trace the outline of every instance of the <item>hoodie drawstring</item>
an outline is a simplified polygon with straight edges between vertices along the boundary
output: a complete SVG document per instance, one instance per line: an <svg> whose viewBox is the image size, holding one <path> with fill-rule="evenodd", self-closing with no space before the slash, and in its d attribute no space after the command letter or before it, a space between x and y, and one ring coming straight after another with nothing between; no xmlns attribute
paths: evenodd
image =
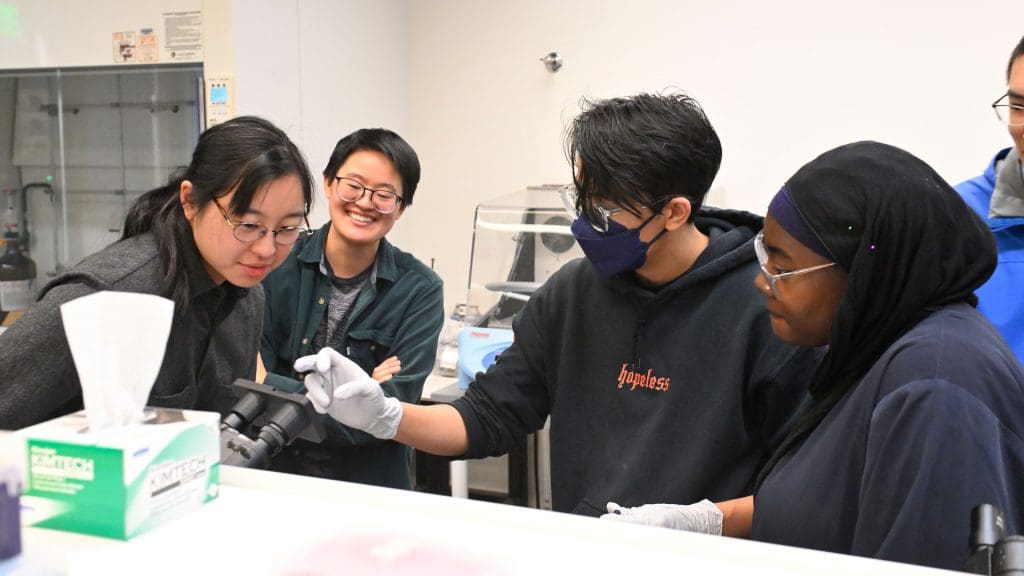
<svg viewBox="0 0 1024 576"><path fill-rule="evenodd" d="M643 330L646 323L646 315L640 317L638 321L634 332L632 348L632 359L631 370L635 372L639 371L639 358L640 348L642 344Z"/></svg>

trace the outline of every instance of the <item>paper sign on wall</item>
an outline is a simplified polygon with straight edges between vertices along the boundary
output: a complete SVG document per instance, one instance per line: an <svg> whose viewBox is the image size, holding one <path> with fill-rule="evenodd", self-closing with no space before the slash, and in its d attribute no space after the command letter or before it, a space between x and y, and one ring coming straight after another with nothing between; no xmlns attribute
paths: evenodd
<svg viewBox="0 0 1024 576"><path fill-rule="evenodd" d="M123 64L144 63L155 63L159 61L159 50L158 37L151 28L144 28L138 31L126 31L113 33L113 59L115 63Z"/></svg>
<svg viewBox="0 0 1024 576"><path fill-rule="evenodd" d="M202 18L201 11L184 11L180 12L163 12L164 26L164 57L170 61L186 61L201 60L203 56Z"/></svg>
<svg viewBox="0 0 1024 576"><path fill-rule="evenodd" d="M117 32L113 33L113 59L115 63L133 63L137 61L138 35L136 31L125 31L123 32Z"/></svg>
<svg viewBox="0 0 1024 576"><path fill-rule="evenodd" d="M159 51L158 36L153 33L152 29L142 29L138 38L137 57L138 63L155 63L159 61Z"/></svg>

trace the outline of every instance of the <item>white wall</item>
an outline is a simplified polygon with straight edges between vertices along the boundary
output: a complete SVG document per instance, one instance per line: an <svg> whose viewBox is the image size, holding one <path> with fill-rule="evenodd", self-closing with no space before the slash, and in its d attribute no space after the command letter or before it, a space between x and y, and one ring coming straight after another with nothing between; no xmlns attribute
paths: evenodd
<svg viewBox="0 0 1024 576"><path fill-rule="evenodd" d="M700 99L723 140L724 162L716 184L725 190L710 199L716 204L761 212L785 178L820 152L844 142L870 138L903 146L931 163L952 182L980 173L995 149L1010 143L988 106L1005 88L1005 59L1024 31L1024 3L1019 0L937 3L925 0L834 2L815 0L744 1L740 0L562 0L555 2L536 0L412 0L409 4L409 76L410 136L425 167L415 206L405 215L406 247L429 263L431 257L445 281L448 306L465 297L473 208L480 201L533 184L569 181L570 174L562 150L563 127L577 113L580 96L607 97L679 87ZM550 75L538 59L549 51L560 51L566 63L560 72Z"/></svg>
<svg viewBox="0 0 1024 576"><path fill-rule="evenodd" d="M234 0L235 66L238 114L260 114L277 123L294 138L305 154L318 186L311 222L316 227L328 220L327 204L323 197L321 173L336 142L346 134L363 127L386 127L406 136L408 131L408 14L405 0ZM393 241L404 245L405 223L400 221L390 236Z"/></svg>
<svg viewBox="0 0 1024 576"><path fill-rule="evenodd" d="M297 5L296 0L237 0L232 3L232 21L235 83L236 87L236 111L238 115L260 115L275 123L297 141L302 140L301 105L302 84L300 74L301 67Z"/></svg>
<svg viewBox="0 0 1024 576"><path fill-rule="evenodd" d="M0 4L0 70L15 69L61 67L105 66L114 64L113 33L149 28L160 37L164 34L164 13L201 10L202 0L168 0L146 1L104 0L9 0ZM169 56L160 52L161 63L170 60ZM202 58L194 58L181 62L199 62Z"/></svg>
<svg viewBox="0 0 1024 576"><path fill-rule="evenodd" d="M408 9L406 0L299 0L299 12L302 88L302 118L304 149L312 171L322 185L322 172L337 141L358 128L385 127L409 138L409 55ZM311 220L316 226L329 220L326 201L320 196L314 205L315 213ZM406 244L407 223L401 219L389 236L400 245ZM414 147L418 143L410 139Z"/></svg>

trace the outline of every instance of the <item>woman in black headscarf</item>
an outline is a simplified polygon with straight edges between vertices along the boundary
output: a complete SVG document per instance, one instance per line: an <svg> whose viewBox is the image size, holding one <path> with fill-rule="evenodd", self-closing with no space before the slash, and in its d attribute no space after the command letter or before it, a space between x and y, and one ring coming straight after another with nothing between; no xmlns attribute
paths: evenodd
<svg viewBox="0 0 1024 576"><path fill-rule="evenodd" d="M1003 509L1008 534L1024 528L1024 369L998 333L976 309L974 290L984 283L996 266L996 246L990 231L941 177L922 161L897 147L863 141L826 152L799 170L771 201L763 231L753 241L763 271L754 282L764 290L774 333L785 342L811 347L830 346L809 386L814 403L764 467L753 498L690 505L656 504L612 510L608 517L687 530L743 536L770 542L961 570L967 558L971 508L985 502Z"/></svg>
<svg viewBox="0 0 1024 576"><path fill-rule="evenodd" d="M774 331L782 340L809 346L830 345L809 387L815 403L764 468L754 498L753 539L961 570L967 557L970 510L984 502L1002 507L1010 533L1021 527L1024 490L1024 371L996 330L975 309L974 290L984 283L996 266L996 247L989 230L940 176L921 160L898 148L873 142L859 142L828 151L796 172L773 200L757 247L764 272L756 280L766 293Z"/></svg>

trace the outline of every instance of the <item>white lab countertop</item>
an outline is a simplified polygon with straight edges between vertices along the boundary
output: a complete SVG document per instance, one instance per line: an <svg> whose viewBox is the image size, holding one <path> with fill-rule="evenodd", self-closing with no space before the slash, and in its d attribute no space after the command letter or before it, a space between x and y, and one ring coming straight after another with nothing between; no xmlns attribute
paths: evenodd
<svg viewBox="0 0 1024 576"><path fill-rule="evenodd" d="M0 562L0 574L138 575L176 574L333 574L385 576L393 574L443 575L590 574L744 574L915 575L952 573L893 563L733 539L623 524L526 508L225 466L221 468L221 496L198 511L124 542L46 529L24 528L22 555L13 561Z"/></svg>
<svg viewBox="0 0 1024 576"><path fill-rule="evenodd" d="M446 389L457 390L457 377L442 376L433 372L426 377L421 395L421 399L425 401L445 401L434 397L435 393L440 391L442 395L446 397L445 393Z"/></svg>

